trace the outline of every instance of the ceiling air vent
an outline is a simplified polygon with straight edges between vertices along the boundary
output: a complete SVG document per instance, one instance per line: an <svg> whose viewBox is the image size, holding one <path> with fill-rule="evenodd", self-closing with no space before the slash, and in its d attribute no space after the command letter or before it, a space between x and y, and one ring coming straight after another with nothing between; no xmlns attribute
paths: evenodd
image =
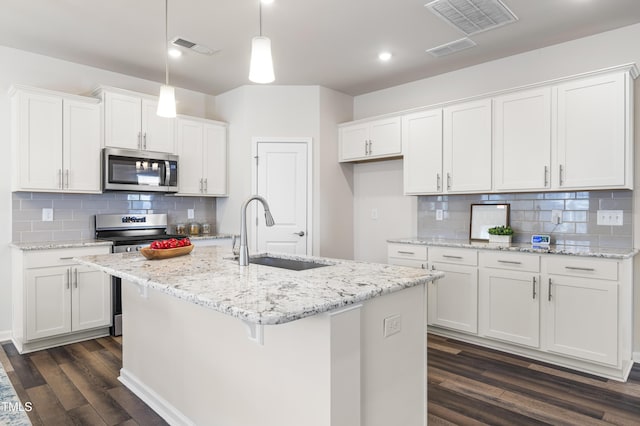
<svg viewBox="0 0 640 426"><path fill-rule="evenodd" d="M426 52L436 57L440 57L444 56L466 49L476 46L476 44L473 40L466 38L461 39L457 40L426 50Z"/></svg>
<svg viewBox="0 0 640 426"><path fill-rule="evenodd" d="M499 27L517 21L517 17L499 0L436 0L424 5L434 14L461 31L467 36Z"/></svg>
<svg viewBox="0 0 640 426"><path fill-rule="evenodd" d="M181 47L202 54L208 55L212 55L215 53L219 52L219 50L213 50L205 46L192 42L180 37L177 37L170 41L173 45Z"/></svg>

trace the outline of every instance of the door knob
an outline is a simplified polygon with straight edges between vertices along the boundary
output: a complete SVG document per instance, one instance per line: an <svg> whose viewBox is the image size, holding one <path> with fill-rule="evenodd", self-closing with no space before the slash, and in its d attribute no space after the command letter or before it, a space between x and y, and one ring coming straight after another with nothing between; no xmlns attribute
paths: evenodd
<svg viewBox="0 0 640 426"><path fill-rule="evenodd" d="M305 233L304 231L298 231L300 232L295 232L292 234L302 237L306 234Z"/></svg>

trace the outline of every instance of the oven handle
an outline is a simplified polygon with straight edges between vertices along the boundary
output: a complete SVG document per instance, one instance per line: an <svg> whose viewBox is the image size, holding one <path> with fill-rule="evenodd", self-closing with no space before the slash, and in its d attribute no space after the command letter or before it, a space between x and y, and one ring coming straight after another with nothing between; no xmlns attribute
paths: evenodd
<svg viewBox="0 0 640 426"><path fill-rule="evenodd" d="M169 186L169 185L171 181L171 174L170 161L166 160L165 161L165 177L164 186Z"/></svg>

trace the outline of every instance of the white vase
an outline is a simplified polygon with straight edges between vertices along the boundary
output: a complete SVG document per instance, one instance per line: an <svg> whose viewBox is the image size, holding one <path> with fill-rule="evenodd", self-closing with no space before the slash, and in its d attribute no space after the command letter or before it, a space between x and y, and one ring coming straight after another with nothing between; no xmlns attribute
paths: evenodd
<svg viewBox="0 0 640 426"><path fill-rule="evenodd" d="M495 243L510 244L512 239L512 235L493 235L489 234L489 242L491 243Z"/></svg>

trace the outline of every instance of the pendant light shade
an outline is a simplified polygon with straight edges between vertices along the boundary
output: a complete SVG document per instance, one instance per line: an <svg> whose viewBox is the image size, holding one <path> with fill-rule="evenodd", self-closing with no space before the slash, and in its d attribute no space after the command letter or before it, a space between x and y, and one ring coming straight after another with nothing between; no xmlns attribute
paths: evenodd
<svg viewBox="0 0 640 426"><path fill-rule="evenodd" d="M253 37L252 42L251 58L250 63L249 80L256 83L264 84L273 82L275 80L271 50L271 42L269 38L262 35L262 2L261 0L259 11L259 36Z"/></svg>
<svg viewBox="0 0 640 426"><path fill-rule="evenodd" d="M176 109L175 92L174 87L169 85L168 56L168 51L167 47L168 41L168 0L165 0L165 38L163 44L164 44L165 70L165 84L161 86L157 111L158 116L169 118L176 118Z"/></svg>
<svg viewBox="0 0 640 426"><path fill-rule="evenodd" d="M264 84L273 82L275 79L273 67L273 62L271 52L271 40L267 37L261 36L257 36L252 39L252 46L250 68L249 77L250 81L257 83Z"/></svg>
<svg viewBox="0 0 640 426"><path fill-rule="evenodd" d="M160 89L160 93L157 111L157 115L163 117L172 118L176 117L176 109L175 92L173 86L166 85L162 85Z"/></svg>

